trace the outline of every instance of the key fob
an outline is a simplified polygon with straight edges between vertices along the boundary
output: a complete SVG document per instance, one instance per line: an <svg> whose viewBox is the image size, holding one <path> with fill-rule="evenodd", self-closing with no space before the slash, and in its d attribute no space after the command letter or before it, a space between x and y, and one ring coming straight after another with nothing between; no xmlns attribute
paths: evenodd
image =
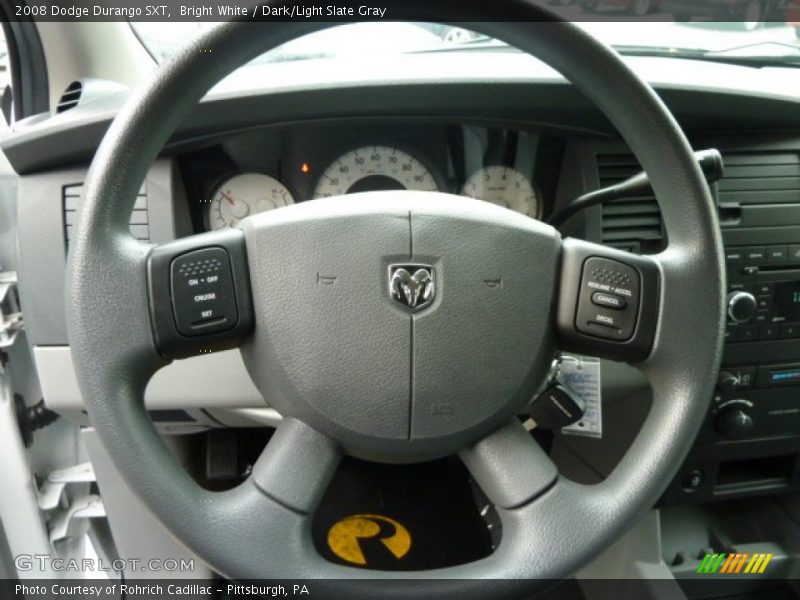
<svg viewBox="0 0 800 600"><path fill-rule="evenodd" d="M533 402L530 409L530 415L539 428L546 430L556 430L577 422L585 413L585 404L580 395L561 383L556 382L549 385Z"/></svg>

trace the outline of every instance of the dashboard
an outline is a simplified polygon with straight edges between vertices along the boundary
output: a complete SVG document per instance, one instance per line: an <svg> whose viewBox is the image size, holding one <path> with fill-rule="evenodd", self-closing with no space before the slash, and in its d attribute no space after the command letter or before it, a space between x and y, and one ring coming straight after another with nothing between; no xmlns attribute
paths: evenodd
<svg viewBox="0 0 800 600"><path fill-rule="evenodd" d="M194 231L198 232L234 226L250 215L305 201L365 192L396 190L416 190L456 194L494 203L533 218L543 218L553 207L559 144L552 138L544 137L534 130L455 123L427 123L423 121L376 124L322 125L284 128L278 131L244 133L227 139L223 142L181 156L178 160L186 187Z"/></svg>

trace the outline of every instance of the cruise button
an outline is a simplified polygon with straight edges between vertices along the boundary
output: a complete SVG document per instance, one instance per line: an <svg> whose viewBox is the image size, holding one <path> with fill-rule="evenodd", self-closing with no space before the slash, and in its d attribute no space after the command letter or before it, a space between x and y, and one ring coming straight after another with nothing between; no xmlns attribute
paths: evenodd
<svg viewBox="0 0 800 600"><path fill-rule="evenodd" d="M626 307L626 301L623 297L612 294L601 292L594 292L591 297L592 303L596 305L614 309L621 310Z"/></svg>

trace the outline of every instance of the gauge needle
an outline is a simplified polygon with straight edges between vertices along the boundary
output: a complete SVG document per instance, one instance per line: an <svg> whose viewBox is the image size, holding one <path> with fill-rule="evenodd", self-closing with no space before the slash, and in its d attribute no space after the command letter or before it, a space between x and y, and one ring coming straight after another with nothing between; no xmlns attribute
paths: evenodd
<svg viewBox="0 0 800 600"><path fill-rule="evenodd" d="M222 196L229 204L234 205L234 203L235 203L233 199L230 195L223 191L219 191Z"/></svg>

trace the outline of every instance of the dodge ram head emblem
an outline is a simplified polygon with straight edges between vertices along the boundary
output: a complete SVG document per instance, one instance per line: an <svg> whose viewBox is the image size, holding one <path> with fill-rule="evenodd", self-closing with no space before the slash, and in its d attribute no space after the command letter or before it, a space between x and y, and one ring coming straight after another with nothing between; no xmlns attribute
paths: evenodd
<svg viewBox="0 0 800 600"><path fill-rule="evenodd" d="M434 270L431 266L417 264L413 265L390 265L389 270L389 293L393 299L415 310L419 310L427 306L433 301L435 294Z"/></svg>

